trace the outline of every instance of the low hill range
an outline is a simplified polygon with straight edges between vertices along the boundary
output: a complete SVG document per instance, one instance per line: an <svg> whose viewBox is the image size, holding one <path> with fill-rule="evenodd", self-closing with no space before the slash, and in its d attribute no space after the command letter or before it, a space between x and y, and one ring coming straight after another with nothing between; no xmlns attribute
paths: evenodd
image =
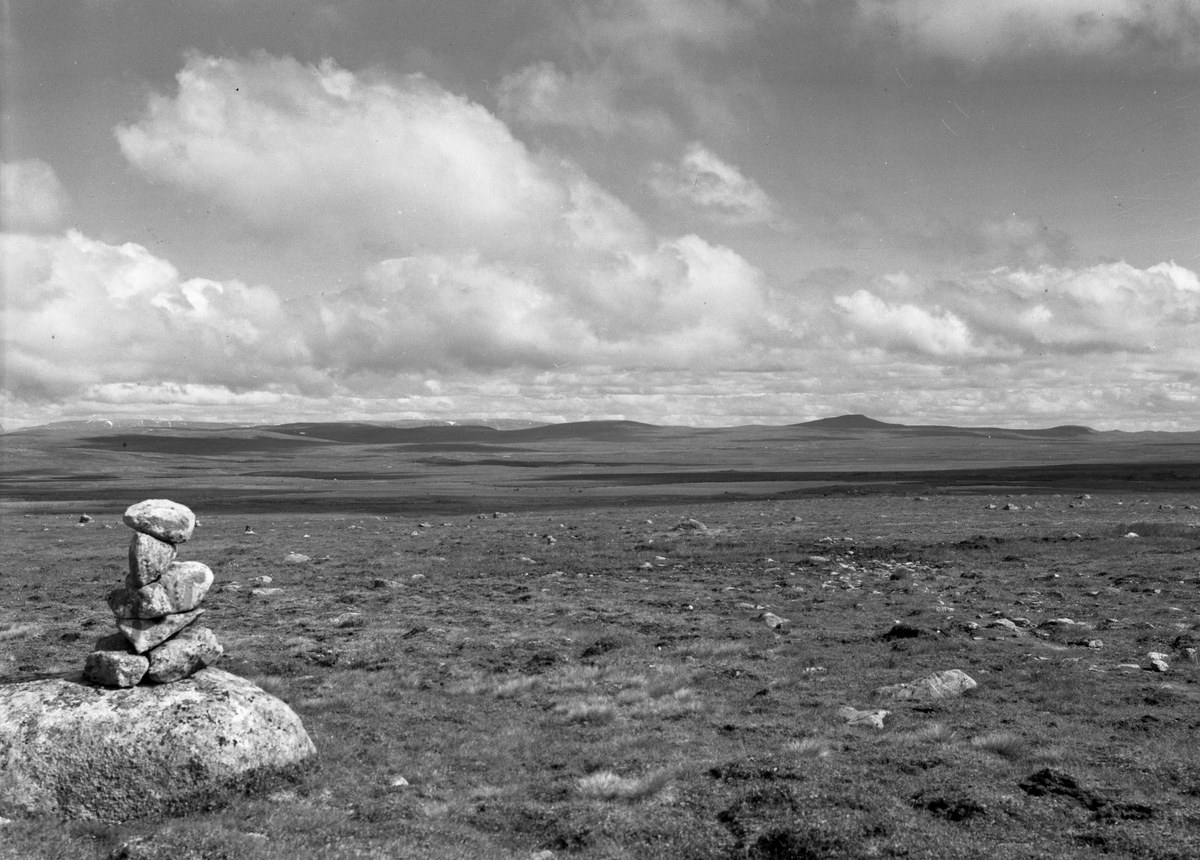
<svg viewBox="0 0 1200 860"><path fill-rule="evenodd" d="M6 436L56 434L93 438L129 434L144 438L148 434L264 436L299 442L347 444L508 443L548 441L555 439L606 442L641 439L759 433L811 439L827 435L831 438L873 437L970 437L996 439L1081 440L1088 437L1131 436L1200 437L1200 431L1171 433L1152 431L1132 434L1122 431L1098 431L1082 425L1065 425L1043 428L970 427L951 425L887 423L858 413L783 425L743 425L724 427L695 427L660 425L628 420L593 420L550 424L512 419L445 421L368 421L295 422L279 424L251 424L145 419L90 419L54 422L9 432Z"/></svg>

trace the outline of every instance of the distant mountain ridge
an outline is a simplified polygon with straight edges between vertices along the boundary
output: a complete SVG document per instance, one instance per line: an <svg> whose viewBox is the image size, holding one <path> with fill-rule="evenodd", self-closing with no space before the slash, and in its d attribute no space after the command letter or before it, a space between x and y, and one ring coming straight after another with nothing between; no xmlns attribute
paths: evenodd
<svg viewBox="0 0 1200 860"><path fill-rule="evenodd" d="M516 419L468 419L460 421L432 420L291 422L280 424L243 424L218 422L120 418L58 421L14 431L18 433L33 431L65 432L176 431L182 432L234 430L276 434L321 441L363 444L412 443L435 441L533 441L556 438L591 438L599 440L617 440L647 434L736 430L736 426L713 428L666 426L626 420L598 420L556 423L546 423ZM782 427L840 433L877 432L929 436L997 436L1055 438L1075 438L1100 432L1081 425L1062 425L1048 428L1020 429L997 427L963 427L952 425L912 425L879 421L862 414L848 414L786 425Z"/></svg>
<svg viewBox="0 0 1200 860"><path fill-rule="evenodd" d="M914 435L962 435L985 436L999 435L1020 436L1033 436L1047 438L1071 438L1093 434L1099 432L1082 425L1063 425L1047 428L1019 429L996 427L962 427L954 425L911 425L881 422L861 414L852 414L789 425L824 430L847 431L875 430L899 432Z"/></svg>

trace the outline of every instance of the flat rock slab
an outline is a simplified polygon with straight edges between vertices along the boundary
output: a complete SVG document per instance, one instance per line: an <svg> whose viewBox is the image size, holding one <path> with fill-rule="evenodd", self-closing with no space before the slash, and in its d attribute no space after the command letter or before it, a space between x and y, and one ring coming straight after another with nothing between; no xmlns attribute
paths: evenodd
<svg viewBox="0 0 1200 860"><path fill-rule="evenodd" d="M112 689L86 684L79 675L0 685L0 816L39 814L120 822L144 816L175 815L222 806L236 794L256 791L298 774L315 760L315 748L297 715L283 702L248 681L218 669L206 668L179 683Z"/></svg>
<svg viewBox="0 0 1200 860"><path fill-rule="evenodd" d="M195 621L206 610L199 608L191 611L154 619L118 619L116 625L118 629L128 640L136 653L143 653L165 641Z"/></svg>
<svg viewBox="0 0 1200 860"><path fill-rule="evenodd" d="M186 542L192 535L196 522L193 512L185 506L166 499L149 499L131 506L125 512L123 516L124 523L134 530L173 544Z"/></svg>

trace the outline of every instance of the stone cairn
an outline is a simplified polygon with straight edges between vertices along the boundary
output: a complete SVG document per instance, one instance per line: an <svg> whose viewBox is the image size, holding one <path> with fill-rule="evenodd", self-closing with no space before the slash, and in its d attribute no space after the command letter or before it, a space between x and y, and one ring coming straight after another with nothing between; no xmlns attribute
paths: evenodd
<svg viewBox="0 0 1200 860"><path fill-rule="evenodd" d="M176 561L177 545L190 539L196 524L194 513L185 506L163 499L150 499L127 508L122 520L136 532L129 547L129 572L124 585L109 592L106 600L116 619L117 632L100 638L86 660L82 675L91 682L110 687L133 687L144 679L160 684L183 680L218 659L224 652L211 629L194 623L204 610L198 607L213 583L214 575L206 565L195 561Z"/></svg>

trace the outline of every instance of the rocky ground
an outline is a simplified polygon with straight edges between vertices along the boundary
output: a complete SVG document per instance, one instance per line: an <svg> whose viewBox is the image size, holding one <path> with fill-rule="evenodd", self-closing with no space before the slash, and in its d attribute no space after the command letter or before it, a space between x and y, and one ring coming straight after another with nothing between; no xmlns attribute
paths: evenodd
<svg viewBox="0 0 1200 860"><path fill-rule="evenodd" d="M318 746L321 769L293 787L185 818L107 826L12 819L3 825L0 856L109 857L993 857L1200 857L1200 666L1200 533L1194 495L1178 492L876 492L749 500L677 499L648 504L375 515L194 507L201 522L191 543L217 576L204 606L227 652L219 667L249 678L294 706ZM8 507L0 561L0 680L73 670L112 621L101 597L125 574L119 514L29 503Z"/></svg>

